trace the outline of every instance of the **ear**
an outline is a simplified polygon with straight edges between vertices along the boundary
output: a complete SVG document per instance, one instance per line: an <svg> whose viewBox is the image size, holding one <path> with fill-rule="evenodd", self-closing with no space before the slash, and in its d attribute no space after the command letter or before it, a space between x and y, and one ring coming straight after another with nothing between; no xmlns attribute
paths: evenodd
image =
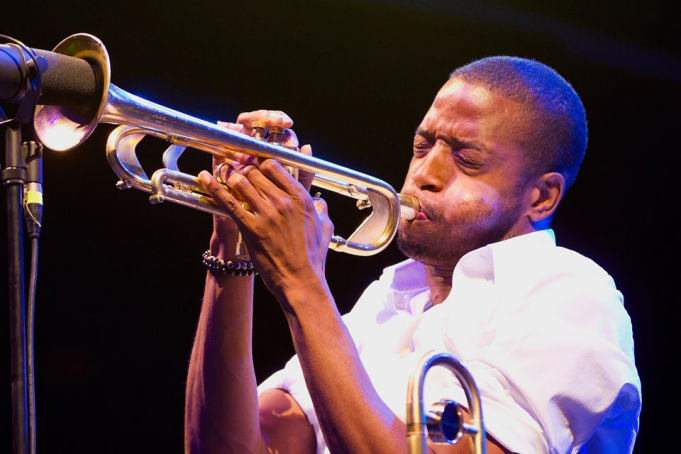
<svg viewBox="0 0 681 454"><path fill-rule="evenodd" d="M565 191L565 178L559 173L551 172L542 175L535 180L531 192L531 205L528 211L528 217L532 223L537 223L549 219L553 214L561 201Z"/></svg>

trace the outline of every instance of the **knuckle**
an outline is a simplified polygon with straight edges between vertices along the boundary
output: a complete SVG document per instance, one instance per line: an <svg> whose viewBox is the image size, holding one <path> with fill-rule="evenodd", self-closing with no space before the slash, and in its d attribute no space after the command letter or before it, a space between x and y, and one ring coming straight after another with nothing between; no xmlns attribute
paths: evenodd
<svg viewBox="0 0 681 454"><path fill-rule="evenodd" d="M238 173L233 173L229 178L227 182L229 187L237 191L240 191L248 187L249 183L247 179Z"/></svg>
<svg viewBox="0 0 681 454"><path fill-rule="evenodd" d="M280 215L286 215L290 214L293 210L294 205L292 199L287 197L283 197L285 198L280 198L274 199L272 204L276 210Z"/></svg>
<svg viewBox="0 0 681 454"><path fill-rule="evenodd" d="M270 173L275 172L276 172L281 169L281 167L278 162L272 159L267 159L261 163L260 168L262 171Z"/></svg>
<svg viewBox="0 0 681 454"><path fill-rule="evenodd" d="M236 211L238 207L238 204L236 200L232 197L221 195L220 198L223 203L228 210L232 212Z"/></svg>
<svg viewBox="0 0 681 454"><path fill-rule="evenodd" d="M234 182L233 187L235 190L240 191L240 192L244 190L249 186L249 181L244 178L239 178Z"/></svg>

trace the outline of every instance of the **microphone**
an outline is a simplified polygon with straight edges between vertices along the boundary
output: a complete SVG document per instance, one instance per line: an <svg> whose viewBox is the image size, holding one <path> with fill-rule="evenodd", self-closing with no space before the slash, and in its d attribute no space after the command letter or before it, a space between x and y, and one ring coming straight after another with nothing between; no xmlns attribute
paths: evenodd
<svg viewBox="0 0 681 454"><path fill-rule="evenodd" d="M38 49L33 49L39 67L41 71L42 89L37 103L44 105L75 106L83 106L92 101L94 97L98 96L98 82L93 68L87 60ZM18 46L11 44L0 45L0 103L15 103L21 101L25 90L25 63L31 60L31 56Z"/></svg>

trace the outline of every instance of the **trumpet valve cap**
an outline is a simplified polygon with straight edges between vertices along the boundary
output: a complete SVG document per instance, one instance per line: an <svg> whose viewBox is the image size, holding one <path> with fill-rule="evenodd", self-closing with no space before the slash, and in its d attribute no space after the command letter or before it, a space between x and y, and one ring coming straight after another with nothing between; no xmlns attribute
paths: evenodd
<svg viewBox="0 0 681 454"><path fill-rule="evenodd" d="M254 133L254 137L257 139L262 140L264 139L267 133L268 128L266 122L262 121L256 121L252 122L251 127L252 128Z"/></svg>
<svg viewBox="0 0 681 454"><path fill-rule="evenodd" d="M283 132L284 134L285 128L277 126L270 126L269 129L269 134L268 141L276 143L281 143L282 137Z"/></svg>

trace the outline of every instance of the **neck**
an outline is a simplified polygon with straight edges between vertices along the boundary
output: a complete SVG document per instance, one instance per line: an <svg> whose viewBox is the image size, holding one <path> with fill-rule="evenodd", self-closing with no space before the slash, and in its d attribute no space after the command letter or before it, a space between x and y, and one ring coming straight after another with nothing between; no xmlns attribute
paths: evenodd
<svg viewBox="0 0 681 454"><path fill-rule="evenodd" d="M426 276L431 295L431 300L434 306L435 305L442 303L450 293L452 285L452 276L454 267L439 267L426 265L425 268Z"/></svg>

